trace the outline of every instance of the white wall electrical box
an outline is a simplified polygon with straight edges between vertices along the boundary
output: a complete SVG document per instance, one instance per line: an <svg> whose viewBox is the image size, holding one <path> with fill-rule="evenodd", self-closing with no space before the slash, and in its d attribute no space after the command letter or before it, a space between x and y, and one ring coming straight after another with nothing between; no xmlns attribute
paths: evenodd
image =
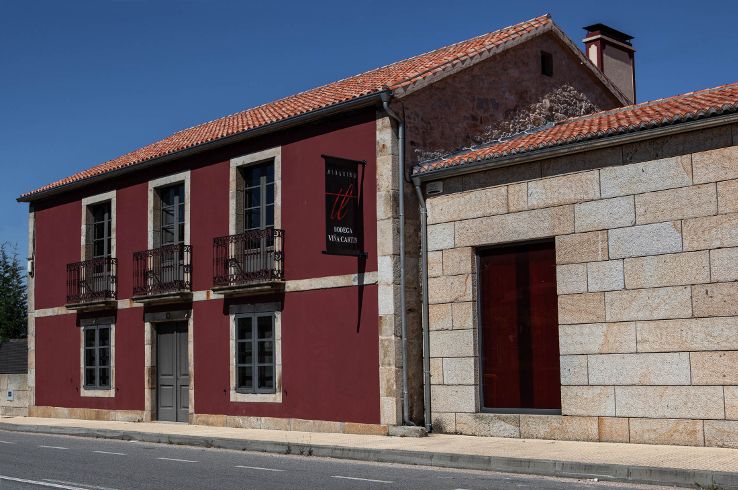
<svg viewBox="0 0 738 490"><path fill-rule="evenodd" d="M6 399L8 401L13 401L14 397L14 391L12 390L7 390Z"/></svg>

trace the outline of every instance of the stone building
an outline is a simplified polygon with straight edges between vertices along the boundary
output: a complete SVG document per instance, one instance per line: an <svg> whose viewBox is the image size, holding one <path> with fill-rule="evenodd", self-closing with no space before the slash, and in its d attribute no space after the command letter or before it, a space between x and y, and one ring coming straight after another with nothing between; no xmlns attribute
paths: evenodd
<svg viewBox="0 0 738 490"><path fill-rule="evenodd" d="M551 127L416 165L413 180L424 192L427 209L427 280L433 429L440 432L509 437L738 447L738 167L738 83L566 120Z"/></svg>

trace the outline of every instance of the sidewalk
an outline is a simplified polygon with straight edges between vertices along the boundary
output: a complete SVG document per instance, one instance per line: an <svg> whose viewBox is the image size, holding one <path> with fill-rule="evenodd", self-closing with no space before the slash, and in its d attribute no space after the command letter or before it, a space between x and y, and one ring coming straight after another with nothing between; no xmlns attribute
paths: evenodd
<svg viewBox="0 0 738 490"><path fill-rule="evenodd" d="M21 417L0 418L0 430L5 430L130 440L286 454L297 454L376 462L411 464L449 468L483 470L565 477L584 478L693 487L738 488L738 449L708 448L585 442L529 440L432 434L424 438L415 438L232 428L160 423L137 423Z"/></svg>

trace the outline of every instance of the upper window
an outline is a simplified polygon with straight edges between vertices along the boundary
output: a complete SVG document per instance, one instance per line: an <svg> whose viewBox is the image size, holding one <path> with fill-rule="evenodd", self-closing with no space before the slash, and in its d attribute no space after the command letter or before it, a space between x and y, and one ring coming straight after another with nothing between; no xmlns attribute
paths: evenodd
<svg viewBox="0 0 738 490"><path fill-rule="evenodd" d="M553 58L552 54L547 52L541 51L541 74L548 76L553 76Z"/></svg>
<svg viewBox="0 0 738 490"><path fill-rule="evenodd" d="M84 326L84 389L109 389L111 386L111 371L110 360L111 338L110 340L111 329L110 325Z"/></svg>
<svg viewBox="0 0 738 490"><path fill-rule="evenodd" d="M159 189L159 199L160 203L158 232L159 231L159 245L178 244L182 244L185 240L185 188L184 183L179 183L174 185L165 187Z"/></svg>
<svg viewBox="0 0 738 490"><path fill-rule="evenodd" d="M256 314L240 315L235 317L236 351L235 355L236 371L236 391L242 393L275 393L275 334L274 313L258 313Z"/></svg>
<svg viewBox="0 0 738 490"><path fill-rule="evenodd" d="M490 409L515 410L559 410L561 406L555 252L554 242L548 241L522 245L496 247L479 253L480 281L480 327L481 341L482 407Z"/></svg>
<svg viewBox="0 0 738 490"><path fill-rule="evenodd" d="M98 258L109 258L112 254L111 250L112 240L112 228L111 205L110 201L107 201L89 206L87 211L88 231L86 235L86 251L87 259Z"/></svg>
<svg viewBox="0 0 738 490"><path fill-rule="evenodd" d="M274 178L274 162L269 162L263 164L247 166L241 169L238 181L237 223L237 231L240 232L257 229L274 228L274 191L275 187Z"/></svg>

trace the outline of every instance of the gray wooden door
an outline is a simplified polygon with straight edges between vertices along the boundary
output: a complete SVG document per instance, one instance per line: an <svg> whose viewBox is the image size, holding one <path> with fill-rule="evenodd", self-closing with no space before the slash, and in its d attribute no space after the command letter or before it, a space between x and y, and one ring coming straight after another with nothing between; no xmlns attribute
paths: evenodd
<svg viewBox="0 0 738 490"><path fill-rule="evenodd" d="M189 396L188 332L186 322L172 322L157 324L157 419L163 421L188 422Z"/></svg>

